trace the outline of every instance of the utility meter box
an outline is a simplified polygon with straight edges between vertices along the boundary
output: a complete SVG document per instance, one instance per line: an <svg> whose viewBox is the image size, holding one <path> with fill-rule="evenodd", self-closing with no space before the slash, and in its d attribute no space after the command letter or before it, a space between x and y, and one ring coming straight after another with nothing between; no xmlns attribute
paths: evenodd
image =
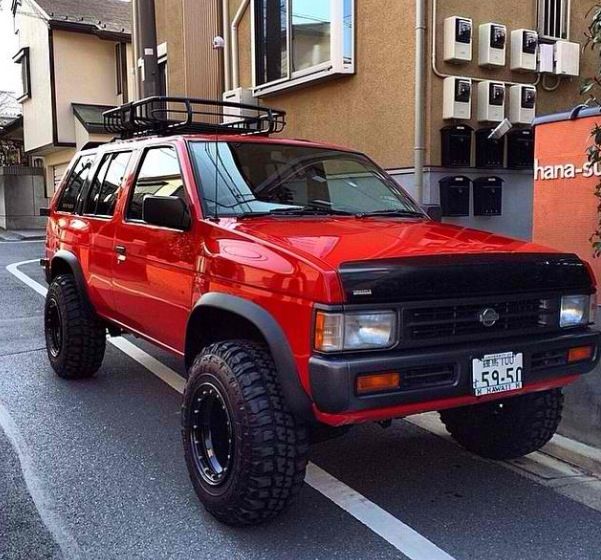
<svg viewBox="0 0 601 560"><path fill-rule="evenodd" d="M443 92L443 119L471 119L472 92L472 82L470 78L454 77L448 77L444 79Z"/></svg>
<svg viewBox="0 0 601 560"><path fill-rule="evenodd" d="M487 23L479 26L479 65L485 67L492 67L505 66L506 62L506 53L507 31L505 25L494 23Z"/></svg>
<svg viewBox="0 0 601 560"><path fill-rule="evenodd" d="M504 137L500 139L489 139L490 134L495 129L491 128L484 128L476 131L475 135L476 139L476 168L502 168L504 163L504 155L505 141Z"/></svg>
<svg viewBox="0 0 601 560"><path fill-rule="evenodd" d="M479 122L501 122L505 117L505 84L501 82L491 81L483 81L478 84L478 108L477 113Z"/></svg>
<svg viewBox="0 0 601 560"><path fill-rule="evenodd" d="M555 45L543 43L539 45L538 60L539 58L538 71L541 73L555 73L555 65L554 61L555 53Z"/></svg>
<svg viewBox="0 0 601 560"><path fill-rule="evenodd" d="M536 72L537 68L538 34L535 30L521 29L511 31L511 70L521 72Z"/></svg>
<svg viewBox="0 0 601 560"><path fill-rule="evenodd" d="M555 73L559 75L570 76L579 76L580 72L580 44L564 41L557 41L555 44Z"/></svg>
<svg viewBox="0 0 601 560"><path fill-rule="evenodd" d="M464 176L451 176L441 179L439 183L440 193L440 204L443 217L456 217L469 216L470 198L470 192L471 182L469 178Z"/></svg>
<svg viewBox="0 0 601 560"><path fill-rule="evenodd" d="M472 134L474 130L469 126L461 124L445 126L441 129L442 167L470 167L471 163Z"/></svg>
<svg viewBox="0 0 601 560"><path fill-rule="evenodd" d="M473 194L474 216L498 216L502 215L502 188L503 180L498 177L484 177L473 180Z"/></svg>
<svg viewBox="0 0 601 560"><path fill-rule="evenodd" d="M536 87L534 86L520 84L509 87L509 119L514 124L531 124L535 117L536 113L536 102L537 94Z"/></svg>
<svg viewBox="0 0 601 560"><path fill-rule="evenodd" d="M453 16L445 19L444 24L444 61L454 63L465 63L472 61L473 24L471 19L457 16Z"/></svg>
<svg viewBox="0 0 601 560"><path fill-rule="evenodd" d="M510 169L532 169L534 165L534 131L530 128L523 128L521 129L514 129L507 134L507 167Z"/></svg>

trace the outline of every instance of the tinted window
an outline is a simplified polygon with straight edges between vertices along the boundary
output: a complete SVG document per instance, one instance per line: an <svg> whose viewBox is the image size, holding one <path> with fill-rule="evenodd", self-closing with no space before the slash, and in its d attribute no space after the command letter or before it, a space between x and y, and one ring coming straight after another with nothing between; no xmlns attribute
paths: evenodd
<svg viewBox="0 0 601 560"><path fill-rule="evenodd" d="M131 152L124 152L113 154L108 170L104 178L101 189L96 210L96 215L107 216L112 216L118 196L119 190L122 184L131 156Z"/></svg>
<svg viewBox="0 0 601 560"><path fill-rule="evenodd" d="M172 147L150 148L145 154L129 203L127 214L127 220L142 220L143 201L145 196L149 195L164 196L176 196L182 198L185 202L185 190L180 171L176 150Z"/></svg>
<svg viewBox="0 0 601 560"><path fill-rule="evenodd" d="M57 211L68 212L73 212L76 207L78 197L86 181L95 158L95 155L88 155L80 158L75 165L68 179L57 206Z"/></svg>
<svg viewBox="0 0 601 560"><path fill-rule="evenodd" d="M84 205L84 214L95 214L101 187L107 172L112 155L105 155L100 166L93 180Z"/></svg>

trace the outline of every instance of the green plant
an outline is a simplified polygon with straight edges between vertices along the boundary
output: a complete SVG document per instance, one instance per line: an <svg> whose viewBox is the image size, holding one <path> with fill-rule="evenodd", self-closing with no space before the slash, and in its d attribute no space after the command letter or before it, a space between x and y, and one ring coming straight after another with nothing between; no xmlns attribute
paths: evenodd
<svg viewBox="0 0 601 560"><path fill-rule="evenodd" d="M590 19L587 28L586 37L587 41L585 47L598 52L601 58L601 49L598 48L601 44L601 4L596 4L589 11L587 15ZM581 94L587 97L586 104L601 106L599 98L601 91L601 65L600 63L596 75L584 79L581 86ZM601 256L601 181L595 187L595 195L597 199L597 228L591 235L590 240L593 250L593 256L596 258ZM587 150L588 161L595 166L601 164L601 125L597 123L591 132L593 143Z"/></svg>

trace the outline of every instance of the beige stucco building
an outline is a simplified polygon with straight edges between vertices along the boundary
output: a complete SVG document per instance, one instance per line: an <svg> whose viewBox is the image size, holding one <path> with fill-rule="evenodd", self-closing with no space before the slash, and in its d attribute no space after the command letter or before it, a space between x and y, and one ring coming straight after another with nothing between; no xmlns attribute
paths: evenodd
<svg viewBox="0 0 601 560"><path fill-rule="evenodd" d="M90 142L104 142L112 138L102 130L102 111L107 107L113 107L126 101L135 95L136 83L133 69L134 61L131 46L131 2L119 0L105 0L98 2L91 0L12 0L15 31L18 35L19 49L13 60L22 67L22 89L19 99L22 105L24 148L36 165L43 165L46 170L46 189L49 196L61 178L75 151Z"/></svg>
<svg viewBox="0 0 601 560"><path fill-rule="evenodd" d="M514 131L502 140L502 161L482 163L484 142L476 154L476 131L494 128L499 121L479 119L481 81L501 82L505 95L504 116L510 116L510 86L522 84L536 88L536 115L562 110L581 102L580 76L594 76L599 57L589 49L581 52L580 46L585 43L586 15L595 0L505 0L498 2L468 0L155 0L159 49L169 94L216 98L226 93L227 98L266 104L288 111L286 136L332 142L365 151L391 171L422 203L440 203L440 181L459 176L471 181L496 177L503 182L503 212L480 216L470 198L468 215L449 216L447 220L528 238L531 232L532 170L524 165L514 165L510 162L527 147L515 140L520 130L528 141L528 122L514 123ZM467 118L443 119L444 83L449 75L471 79L471 110ZM467 164L449 166L448 157L443 161L441 128L463 126L471 127L471 148ZM491 68L481 65L480 48L489 38L481 35L480 26L491 22L504 29L504 62ZM471 56L466 61L445 61L445 42L452 51L456 20L445 29L445 21L453 17L470 21ZM535 31L534 69L513 70L519 53L511 51L528 38L520 30ZM214 50L211 43L217 34L225 38L225 48ZM538 72L540 54L545 73ZM423 171L415 176L416 160ZM423 78L423 87L414 87Z"/></svg>

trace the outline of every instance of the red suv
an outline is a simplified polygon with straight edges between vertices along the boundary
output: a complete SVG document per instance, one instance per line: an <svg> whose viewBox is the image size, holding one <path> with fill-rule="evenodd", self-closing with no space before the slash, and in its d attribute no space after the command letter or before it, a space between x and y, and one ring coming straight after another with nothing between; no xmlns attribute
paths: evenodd
<svg viewBox="0 0 601 560"><path fill-rule="evenodd" d="M44 265L49 287L45 310L45 326L49 360L57 375L71 379L89 378L102 366L106 337L132 333L184 358L188 375L182 410L182 434L186 461L194 488L207 509L221 521L236 525L261 523L281 511L302 486L310 440L336 435L354 423L387 421L426 411L438 411L450 434L464 447L484 457L506 460L537 450L552 437L561 419L562 387L593 369L599 359L599 333L592 329L596 304L594 279L588 265L576 256L493 234L438 223L430 218L385 171L360 152L328 145L266 137L282 128L284 113L272 109L179 98L150 98L106 112L106 125L123 139L79 152L50 204Z"/></svg>

